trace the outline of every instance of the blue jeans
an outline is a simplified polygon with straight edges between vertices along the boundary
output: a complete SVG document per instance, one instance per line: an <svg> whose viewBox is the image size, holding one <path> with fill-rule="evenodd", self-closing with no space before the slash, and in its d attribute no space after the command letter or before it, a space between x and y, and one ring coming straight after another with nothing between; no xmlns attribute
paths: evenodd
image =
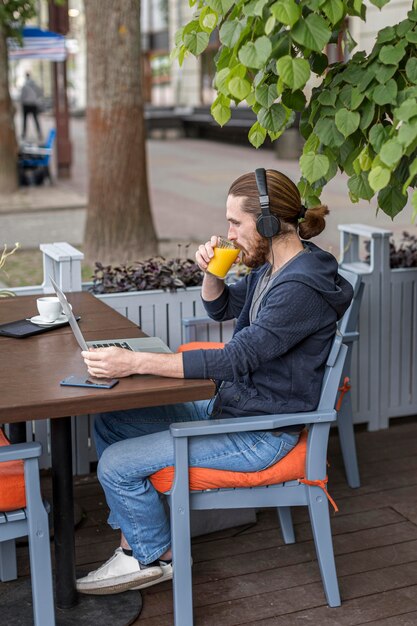
<svg viewBox="0 0 417 626"><path fill-rule="evenodd" d="M121 529L133 551L133 555L143 564L149 564L162 555L170 546L170 531L169 522L161 495L155 490L148 477L160 469L174 464L173 442L169 430L169 425L175 422L209 419L208 408L209 400L200 402L169 405L100 414L95 419L95 439L99 460L97 474L105 493L110 510L109 523L112 527ZM265 469L285 456L297 443L299 434L274 433L261 431L194 437L189 440L189 465L235 471L257 471Z"/></svg>

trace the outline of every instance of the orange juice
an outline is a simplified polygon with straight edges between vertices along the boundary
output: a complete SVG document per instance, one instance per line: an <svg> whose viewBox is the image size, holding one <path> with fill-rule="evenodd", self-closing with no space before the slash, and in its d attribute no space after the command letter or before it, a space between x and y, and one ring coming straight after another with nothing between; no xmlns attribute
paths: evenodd
<svg viewBox="0 0 417 626"><path fill-rule="evenodd" d="M207 271L216 276L220 278L225 278L226 275L233 263L237 258L239 254L240 250L238 248L234 248L214 247L214 255L211 259L207 267Z"/></svg>

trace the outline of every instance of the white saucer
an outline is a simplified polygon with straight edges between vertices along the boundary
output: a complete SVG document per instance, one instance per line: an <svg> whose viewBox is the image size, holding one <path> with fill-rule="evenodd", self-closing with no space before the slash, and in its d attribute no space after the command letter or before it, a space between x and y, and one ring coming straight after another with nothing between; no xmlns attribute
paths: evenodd
<svg viewBox="0 0 417 626"><path fill-rule="evenodd" d="M29 321L39 326L53 326L65 323L69 320L68 319L67 315L63 314L61 314L57 319L51 322L45 320L38 315L30 318Z"/></svg>

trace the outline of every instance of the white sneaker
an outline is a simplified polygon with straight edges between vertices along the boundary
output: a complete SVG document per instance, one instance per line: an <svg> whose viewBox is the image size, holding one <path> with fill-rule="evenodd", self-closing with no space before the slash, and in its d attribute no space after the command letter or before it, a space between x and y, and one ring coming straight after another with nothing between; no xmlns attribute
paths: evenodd
<svg viewBox="0 0 417 626"><path fill-rule="evenodd" d="M172 579L173 575L173 567L172 562L168 564L164 564L163 562L159 562L160 567L162 571L162 576L156 579L149 581L144 581L144 583L134 587L132 587L129 589L133 591L136 590L140 590L147 587Z"/></svg>
<svg viewBox="0 0 417 626"><path fill-rule="evenodd" d="M133 556L129 556L124 553L120 546L110 559L104 563L101 567L76 581L76 587L79 592L87 594L98 595L114 594L123 592L134 587L141 588L145 585L152 584L158 580L163 578L163 570L159 565L145 566L141 565Z"/></svg>

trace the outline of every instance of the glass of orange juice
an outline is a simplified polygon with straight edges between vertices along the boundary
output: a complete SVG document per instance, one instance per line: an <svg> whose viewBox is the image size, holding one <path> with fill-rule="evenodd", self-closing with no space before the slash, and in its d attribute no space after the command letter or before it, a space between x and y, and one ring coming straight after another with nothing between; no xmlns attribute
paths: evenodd
<svg viewBox="0 0 417 626"><path fill-rule="evenodd" d="M207 268L208 272L222 279L226 277L227 273L232 265L239 255L240 249L236 247L233 242L224 237L217 237L217 244L214 248L214 256L211 258Z"/></svg>

